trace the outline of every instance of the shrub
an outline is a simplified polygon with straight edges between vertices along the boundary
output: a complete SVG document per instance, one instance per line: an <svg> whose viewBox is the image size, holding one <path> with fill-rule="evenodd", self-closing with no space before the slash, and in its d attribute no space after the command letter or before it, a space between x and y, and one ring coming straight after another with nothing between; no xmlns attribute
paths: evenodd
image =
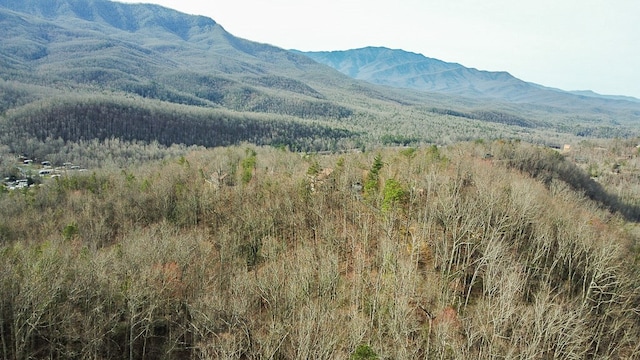
<svg viewBox="0 0 640 360"><path fill-rule="evenodd" d="M384 165L381 154L377 154L374 158L374 160L364 185L364 191L365 197L371 200L374 197L378 190L379 184L379 173Z"/></svg>
<svg viewBox="0 0 640 360"><path fill-rule="evenodd" d="M388 211L397 204L405 201L407 193L404 189L402 185L397 180L393 179L388 179L385 183L383 191L383 196L382 207L381 207L384 212Z"/></svg>
<svg viewBox="0 0 640 360"><path fill-rule="evenodd" d="M79 232L78 227L76 223L71 223L67 225L63 229L62 233L63 237L65 240L69 240L76 236Z"/></svg>
<svg viewBox="0 0 640 360"><path fill-rule="evenodd" d="M350 360L375 360L379 359L378 355L375 352L370 346L365 344L360 344L356 349L350 356Z"/></svg>

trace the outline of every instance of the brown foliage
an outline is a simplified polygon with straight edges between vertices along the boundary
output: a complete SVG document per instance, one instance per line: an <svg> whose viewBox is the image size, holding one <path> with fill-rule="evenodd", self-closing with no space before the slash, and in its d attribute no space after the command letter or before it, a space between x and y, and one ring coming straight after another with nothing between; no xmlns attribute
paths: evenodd
<svg viewBox="0 0 640 360"><path fill-rule="evenodd" d="M545 161L546 151L522 144L464 144L445 149L418 149L411 158L392 150L379 151L386 164L378 174L383 183L392 179L408 191L408 197L383 210L380 193L371 193L371 200L354 195L353 185L374 160L374 153L317 156L318 169L332 169L311 192L308 161L297 154L257 147L253 179L242 186L238 169L246 153L244 147L195 151L181 158L117 171L108 170L51 181L39 188L1 194L0 331L3 358L26 358L347 358L360 344L368 344L382 358L483 358L498 357L549 358L628 358L640 355L636 344L640 329L637 304L640 300L635 225L554 177L546 178L520 167L503 166L515 156L530 165ZM211 173L227 173L222 187L209 186ZM65 239L63 229L71 223L78 227L77 235ZM474 154L496 153L492 160Z"/></svg>

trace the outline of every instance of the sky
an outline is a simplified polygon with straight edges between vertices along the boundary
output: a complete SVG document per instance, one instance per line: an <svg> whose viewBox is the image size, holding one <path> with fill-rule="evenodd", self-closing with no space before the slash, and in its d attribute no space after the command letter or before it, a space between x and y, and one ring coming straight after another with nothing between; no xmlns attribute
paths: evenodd
<svg viewBox="0 0 640 360"><path fill-rule="evenodd" d="M640 99L640 0L335 0L118 0L122 2L135 2L154 3L186 13L210 17L235 36L288 49L307 51L347 50L369 46L381 46L409 51L445 61L459 63L467 67L491 71L506 71L523 80L565 90L592 90L600 94L633 96Z"/></svg>

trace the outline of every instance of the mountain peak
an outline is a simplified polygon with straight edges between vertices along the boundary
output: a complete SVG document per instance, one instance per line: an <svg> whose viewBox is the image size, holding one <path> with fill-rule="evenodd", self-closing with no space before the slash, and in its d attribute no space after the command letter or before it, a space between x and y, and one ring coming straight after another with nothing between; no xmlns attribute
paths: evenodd
<svg viewBox="0 0 640 360"><path fill-rule="evenodd" d="M145 28L159 27L174 33L183 38L188 37L193 28L201 29L217 25L215 21L207 17L184 14L158 5L148 4L129 4L114 2L106 0L49 0L45 1L35 0L0 0L0 6L19 12L37 16L49 20L64 18L72 18L107 25L117 29L132 32L138 31Z"/></svg>
<svg viewBox="0 0 640 360"><path fill-rule="evenodd" d="M487 71L464 67L462 64L446 62L408 51L383 47L365 47L351 50L314 52L303 53L316 61L332 67L339 71L356 79L367 81L376 84L409 89L470 97L494 99L502 101L564 106L570 104L582 103L577 108L584 106L594 106L592 101L607 101L638 102L635 98L601 95L591 92L569 92L523 81L504 71Z"/></svg>
<svg viewBox="0 0 640 360"><path fill-rule="evenodd" d="M360 95L378 100L406 104L423 101L424 96L448 101L485 104L488 98L500 103L524 103L580 110L598 107L599 115L613 100L572 94L522 81L505 72L481 71L402 50L373 46L351 50L295 54L280 48L235 37L210 18L190 15L156 5L118 3L106 0L0 0L0 32L4 35L0 47L0 74L2 78L36 84L52 84L116 90L185 104L230 106L235 109L256 109L296 113L292 109L316 109L342 117L349 112L338 106L315 103L321 99L337 99L340 103L345 97ZM414 91L398 91L359 84L317 62L326 64L353 78L393 87L414 89L438 94L421 94ZM308 100L277 98L276 102L269 98L281 92ZM349 93L354 87L362 90L355 94Z"/></svg>

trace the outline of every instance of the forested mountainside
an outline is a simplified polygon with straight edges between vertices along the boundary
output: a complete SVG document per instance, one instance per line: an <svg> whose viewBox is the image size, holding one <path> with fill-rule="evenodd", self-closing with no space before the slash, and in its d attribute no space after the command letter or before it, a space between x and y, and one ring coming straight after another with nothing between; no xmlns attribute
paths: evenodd
<svg viewBox="0 0 640 360"><path fill-rule="evenodd" d="M580 109L586 113L595 111L599 108L626 109L635 112L636 117L640 108L640 99L618 96L603 96L590 91L570 92L543 86L518 79L506 72L483 71L454 63L450 63L402 50L379 47L369 47L357 49L338 51L300 52L321 63L328 65L353 78L388 86L482 98L493 98L509 102L535 104L570 108L576 111Z"/></svg>
<svg viewBox="0 0 640 360"><path fill-rule="evenodd" d="M53 139L72 141L117 137L127 140L156 140L168 146L177 143L211 146L248 141L266 144L286 144L298 149L295 143L304 138L315 138L319 141L336 141L349 132L342 126L317 124L324 119L344 119L354 111L329 99L297 77L311 76L319 65L304 57L273 47L235 38L211 19L183 14L162 7L147 5L128 5L104 1L34 1L20 2L2 1L1 5L3 41L0 45L0 55L3 94L2 105L4 142L20 153L22 138ZM313 149L312 143L306 143L302 148Z"/></svg>
<svg viewBox="0 0 640 360"><path fill-rule="evenodd" d="M636 109L594 103L577 109L557 103L517 103L479 97L462 97L451 94L384 87L352 79L301 54L235 37L212 19L184 14L155 5L125 4L103 0L0 1L0 27L3 37L0 47L0 140L11 152L43 157L47 139L72 142L117 138L129 141L159 141L162 145L187 144L209 146L235 144L244 141L260 144L286 145L294 149L313 151L358 148L365 144L444 144L473 139L509 138L554 145L595 137L628 137L638 133ZM517 89L509 88L508 92L515 94Z"/></svg>
<svg viewBox="0 0 640 360"><path fill-rule="evenodd" d="M584 358L615 359L640 357L640 172L638 111L629 106L609 106L600 98L579 109L562 103L520 102L380 86L354 79L298 53L234 37L212 19L187 15L154 5L130 5L102 0L0 0L0 275L0 359L403 359Z"/></svg>
<svg viewBox="0 0 640 360"><path fill-rule="evenodd" d="M519 142L475 142L442 147L386 149L375 152L303 156L271 147L235 147L189 150L181 156L126 167L62 173L60 177L44 179L41 186L0 191L0 329L3 359L71 358L118 359L190 358L367 359L488 359L497 357L630 359L639 357L640 316L639 235L640 197L637 184L640 165L635 141L584 143L564 153ZM614 166L607 161L622 157Z"/></svg>

